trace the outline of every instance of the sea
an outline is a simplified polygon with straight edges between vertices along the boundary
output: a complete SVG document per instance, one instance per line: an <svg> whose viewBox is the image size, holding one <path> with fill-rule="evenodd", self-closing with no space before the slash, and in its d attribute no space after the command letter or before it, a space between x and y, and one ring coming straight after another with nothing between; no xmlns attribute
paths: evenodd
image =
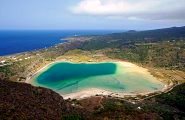
<svg viewBox="0 0 185 120"><path fill-rule="evenodd" d="M44 48L53 46L53 45L65 42L64 38L72 36L89 35L103 35L112 33L125 32L125 30L0 30L0 56L4 56L13 54L18 53L36 50Z"/></svg>

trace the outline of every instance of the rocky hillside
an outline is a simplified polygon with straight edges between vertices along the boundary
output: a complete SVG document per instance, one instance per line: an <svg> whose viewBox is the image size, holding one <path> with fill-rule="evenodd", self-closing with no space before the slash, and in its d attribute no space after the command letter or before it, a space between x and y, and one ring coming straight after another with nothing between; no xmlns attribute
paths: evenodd
<svg viewBox="0 0 185 120"><path fill-rule="evenodd" d="M185 98L185 84L179 85L181 86L176 87L171 91L167 93L163 94L144 100L137 102L131 102L114 98L102 96L96 96L88 98L81 100L65 100L58 94L49 89L34 87L28 84L23 83L19 83L2 80L0 80L0 120L9 120L13 119L18 120L37 119L52 120L83 120L81 119L94 120L110 119L112 120L116 119L141 120L181 120L185 119L185 104L184 106Z"/></svg>
<svg viewBox="0 0 185 120"><path fill-rule="evenodd" d="M14 119L18 120L29 119L38 119L59 120L69 118L83 118L80 116L84 116L80 113L85 113L80 109L75 108L67 102L63 100L63 99L60 95L56 93L51 90L43 88L34 87L28 84L22 83L18 83L2 80L0 80L0 119L3 120L10 119L8 120Z"/></svg>

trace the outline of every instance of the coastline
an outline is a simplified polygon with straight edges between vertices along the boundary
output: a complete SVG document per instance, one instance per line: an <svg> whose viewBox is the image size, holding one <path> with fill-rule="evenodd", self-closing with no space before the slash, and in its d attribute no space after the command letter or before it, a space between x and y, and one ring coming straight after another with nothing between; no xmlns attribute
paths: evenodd
<svg viewBox="0 0 185 120"><path fill-rule="evenodd" d="M151 74L147 68L144 68L130 62L117 60L111 60L113 61L108 60L106 61L102 61L98 62L99 63L103 63L112 62L119 63L125 66L136 68L138 68L133 70L141 72L146 73L146 72L153 76L155 78L156 78L155 82L160 82L164 84L164 86L161 90L157 90L150 92L131 93L118 93L105 90L101 89L93 88L85 89L77 92L64 95L59 93L60 95L64 97L64 99L83 99L88 97L97 96L110 96L116 98L123 98L127 97L136 98L138 96L144 96L148 97L152 96L149 94L155 95L163 93L168 91L172 89L173 89L174 85L172 82L169 84L167 84L163 82L156 77ZM25 82L25 83L32 84L33 77L43 71L44 71L50 67L51 65L62 62L75 63L84 63L88 64L93 63L97 63L97 62L75 62L64 60L56 60L58 61L54 61L46 65L33 74L31 78L27 78Z"/></svg>

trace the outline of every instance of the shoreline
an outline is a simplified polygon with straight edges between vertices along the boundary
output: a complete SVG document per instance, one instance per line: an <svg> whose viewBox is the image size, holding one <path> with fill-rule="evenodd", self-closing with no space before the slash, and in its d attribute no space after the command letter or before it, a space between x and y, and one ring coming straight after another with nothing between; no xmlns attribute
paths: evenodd
<svg viewBox="0 0 185 120"><path fill-rule="evenodd" d="M150 94L152 94L157 95L157 94L166 92L174 88L172 86L174 85L168 85L170 86L165 85L163 89L159 90L156 90L152 92L146 92L136 93L138 92L134 93L128 93L114 92L106 90L95 88L90 88L86 89L76 92L68 94L65 94L65 95L58 92L64 99L75 99L79 100L95 96L105 96L117 98L121 98L123 99L128 97L135 98L138 96L142 96L151 97Z"/></svg>
<svg viewBox="0 0 185 120"><path fill-rule="evenodd" d="M151 74L147 68L144 68L130 62L126 61L114 60L95 62L75 62L64 60L56 60L58 61L54 61L46 65L33 74L32 77L28 77L25 82L25 83L32 84L33 81L32 81L35 76L41 72L47 69L52 65L56 64L57 63L63 62L74 63L84 63L88 64L95 63L103 63L112 62L119 63L125 66L131 67L135 67L138 69L135 71L142 70L140 69L144 70L139 72L147 72L155 78L156 78L155 82L160 82L164 84L164 86L163 88L159 90L155 90L151 92L132 93L123 93L113 92L101 89L93 88L85 89L77 92L64 95L58 92L64 99L83 99L94 96L109 96L117 98L122 98L129 97L136 98L138 96L144 96L151 97L150 94L155 95L159 94L164 93L172 89L173 89L174 85L172 81L170 84L167 84L163 82L156 77Z"/></svg>

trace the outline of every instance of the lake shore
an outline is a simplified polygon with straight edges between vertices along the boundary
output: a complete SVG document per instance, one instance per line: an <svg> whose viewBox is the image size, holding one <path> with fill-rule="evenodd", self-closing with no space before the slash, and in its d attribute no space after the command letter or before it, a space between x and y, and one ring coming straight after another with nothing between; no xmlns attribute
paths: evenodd
<svg viewBox="0 0 185 120"><path fill-rule="evenodd" d="M165 83L164 87L160 90L158 90L151 92L143 92L125 93L118 93L105 90L94 88L85 89L77 92L64 95L65 94L62 94L60 95L64 97L64 99L83 99L89 97L98 95L103 96L108 96L120 98L131 97L137 97L138 95L141 96L150 96L150 94L154 95L155 94L162 93L168 91L172 88L173 88L174 84L173 83L167 84ZM124 66L129 67L135 71L138 71L142 73L150 73L148 69L144 68L132 63L124 61L112 60L108 60L106 61L101 61L97 63L99 63L116 62L123 65ZM26 83L32 84L33 80L33 77L43 71L47 70L49 67L50 66L59 62L79 63L85 63L89 64L96 63L98 62L75 62L63 60L58 60L60 61L55 61L50 63L43 67L35 73L33 74L31 78L27 78L25 82ZM152 81L155 82L160 82L163 80L159 80L156 77L157 81Z"/></svg>
<svg viewBox="0 0 185 120"><path fill-rule="evenodd" d="M152 92L142 92L136 91L132 93L117 92L113 92L101 89L93 88L85 89L78 92L67 94L66 95L58 93L65 99L75 99L79 100L84 99L89 97L98 96L104 96L116 98L124 98L122 99L130 97L135 98L138 96L144 96L149 97L159 94L170 91L174 86L172 85L174 84L169 84L171 85L165 85L163 89L154 91Z"/></svg>

